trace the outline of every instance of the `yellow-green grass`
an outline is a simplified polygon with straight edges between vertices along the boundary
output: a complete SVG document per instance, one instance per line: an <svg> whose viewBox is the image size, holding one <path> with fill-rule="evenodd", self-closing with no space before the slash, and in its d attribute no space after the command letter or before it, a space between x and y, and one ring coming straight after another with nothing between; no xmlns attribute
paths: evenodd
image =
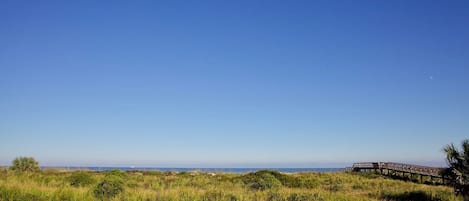
<svg viewBox="0 0 469 201"><path fill-rule="evenodd" d="M206 173L184 173L174 174L167 172L135 172L126 174L124 191L110 200L139 200L143 201L158 200L170 200L177 201L192 200L196 201L225 200L256 200L260 201L269 200L322 200L326 201L351 200L446 200L463 200L455 196L451 188L446 186L437 186L421 184L389 179L383 177L339 172L333 173L304 173L286 174L290 178L296 178L296 181L301 181L297 187L290 187L283 185L278 188L263 190L257 190L250 187L243 179L246 175L238 174L218 173L214 176ZM106 174L102 172L89 172L95 183L80 187L74 187L70 185L70 177L74 171L60 171L48 170L37 173L18 173L2 169L0 173L0 201L27 200L75 200L79 201L86 200L98 200L94 197L93 190Z"/></svg>

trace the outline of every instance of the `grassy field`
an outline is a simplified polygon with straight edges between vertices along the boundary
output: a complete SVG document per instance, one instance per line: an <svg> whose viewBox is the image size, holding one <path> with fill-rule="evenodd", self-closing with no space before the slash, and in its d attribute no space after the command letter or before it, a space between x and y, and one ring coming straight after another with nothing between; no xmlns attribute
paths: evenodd
<svg viewBox="0 0 469 201"><path fill-rule="evenodd" d="M326 200L336 201L347 200L463 200L454 195L451 188L443 186L434 186L394 180L371 174L333 173L307 173L281 174L276 172L264 171L248 174L229 174L219 173L213 174L197 172L184 172L180 173L168 172L78 172L54 170L47 170L35 173L17 173L1 168L0 173L0 201L27 200L126 200L163 200L181 201L190 200L201 201L224 200L230 201L241 200L275 201ZM109 191L115 191L115 195L107 196L99 196L104 188L105 195ZM119 181L108 183L104 181Z"/></svg>

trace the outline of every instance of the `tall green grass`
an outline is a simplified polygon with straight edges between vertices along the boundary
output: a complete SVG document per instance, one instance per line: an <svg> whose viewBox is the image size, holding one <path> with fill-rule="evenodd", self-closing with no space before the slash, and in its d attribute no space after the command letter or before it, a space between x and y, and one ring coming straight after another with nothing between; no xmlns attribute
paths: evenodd
<svg viewBox="0 0 469 201"><path fill-rule="evenodd" d="M0 170L0 201L16 201L31 200L40 201L61 200L65 201L100 200L161 201L237 201L241 200L252 201L292 201L311 200L326 201L349 200L393 200L397 201L406 200L430 200L455 201L463 199L454 195L451 188L444 186L433 186L389 179L379 176L365 176L360 174L340 173L306 173L284 174L268 171L246 174L230 174L218 173L214 176L206 173L182 173L176 174L164 172L136 172L122 173L58 171L50 170L37 173L28 173L24 174L12 172L7 170ZM96 189L111 177L118 177L123 179L123 189L109 197L102 197L96 196Z"/></svg>

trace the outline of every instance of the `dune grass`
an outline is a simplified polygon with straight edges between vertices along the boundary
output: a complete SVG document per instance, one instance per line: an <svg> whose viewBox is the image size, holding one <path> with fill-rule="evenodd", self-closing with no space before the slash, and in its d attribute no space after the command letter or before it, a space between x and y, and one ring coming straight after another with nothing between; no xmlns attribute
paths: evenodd
<svg viewBox="0 0 469 201"><path fill-rule="evenodd" d="M36 173L18 173L3 169L0 173L0 201L33 200L39 201L46 200L72 200L76 201L89 200L95 200L166 201L211 201L219 200L234 201L238 200L275 201L291 201L314 200L322 201L355 200L431 200L454 201L463 199L454 195L451 188L444 186L434 186L394 180L375 175L344 173L340 172L334 173L307 173L281 174L269 171L247 174L237 174L219 173L215 175L199 172L184 173L162 172L130 172L117 175L104 172L82 172L47 170ZM101 182L117 176L124 180L123 191L117 192L116 196L110 198L102 197L96 197L96 188L108 185Z"/></svg>

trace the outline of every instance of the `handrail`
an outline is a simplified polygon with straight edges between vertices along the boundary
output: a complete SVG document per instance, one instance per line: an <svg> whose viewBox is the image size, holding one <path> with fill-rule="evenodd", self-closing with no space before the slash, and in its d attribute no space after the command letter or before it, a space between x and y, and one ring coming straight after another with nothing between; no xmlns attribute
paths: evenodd
<svg viewBox="0 0 469 201"><path fill-rule="evenodd" d="M352 167L353 170L368 169L383 169L397 171L417 174L436 177L441 177L440 172L442 168L417 165L389 162L362 162L358 163L354 163Z"/></svg>

